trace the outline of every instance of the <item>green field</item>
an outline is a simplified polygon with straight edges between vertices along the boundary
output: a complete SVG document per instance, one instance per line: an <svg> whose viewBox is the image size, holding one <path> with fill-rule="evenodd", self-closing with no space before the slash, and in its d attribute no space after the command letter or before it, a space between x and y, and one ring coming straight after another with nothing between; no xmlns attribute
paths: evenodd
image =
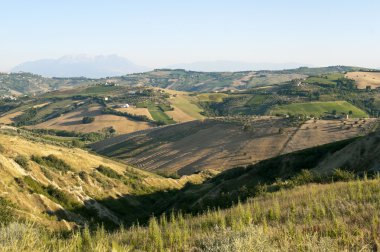
<svg viewBox="0 0 380 252"><path fill-rule="evenodd" d="M200 114L203 110L195 103L197 102L195 98L191 96L185 95L177 95L177 96L171 99L170 101L173 106L178 108L187 114L195 119L201 119L205 117Z"/></svg>
<svg viewBox="0 0 380 252"><path fill-rule="evenodd" d="M152 104L153 105L148 105L147 107L149 111L149 112L154 120L158 122L162 122L165 124L172 124L176 122L166 114L165 113L160 107Z"/></svg>
<svg viewBox="0 0 380 252"><path fill-rule="evenodd" d="M340 73L331 73L333 74L329 74L318 76L313 76L309 77L304 81L307 83L315 84L332 85L336 85L338 80L342 78L344 78L344 74Z"/></svg>
<svg viewBox="0 0 380 252"><path fill-rule="evenodd" d="M330 114L335 110L337 115L344 113L346 114L352 111L351 117L357 118L362 117L368 117L367 113L351 104L345 101L331 101L329 102L318 102L300 103L296 103L285 105L279 106L275 106L270 112L271 115L282 114L288 114L297 115L301 114L311 116L309 115L313 115L318 117Z"/></svg>

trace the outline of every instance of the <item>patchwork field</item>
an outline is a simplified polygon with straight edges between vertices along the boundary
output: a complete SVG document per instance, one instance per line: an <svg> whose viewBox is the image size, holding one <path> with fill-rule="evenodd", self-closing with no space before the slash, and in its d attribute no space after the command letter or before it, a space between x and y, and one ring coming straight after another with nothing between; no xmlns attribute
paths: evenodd
<svg viewBox="0 0 380 252"><path fill-rule="evenodd" d="M368 117L367 113L351 104L345 101L332 101L330 102L318 102L300 103L296 103L278 106L271 109L270 113L271 115L282 114L287 114L298 115L300 114L310 116L312 115L316 117L320 117L325 116L329 114L331 115L335 110L335 115L340 115L341 113L348 114L351 110L352 114L351 113L350 117L357 118L364 117Z"/></svg>
<svg viewBox="0 0 380 252"><path fill-rule="evenodd" d="M365 89L367 85L368 86L371 86L372 90L373 89L380 87L380 72L350 72L346 74L346 76L347 78L355 80L359 89Z"/></svg>
<svg viewBox="0 0 380 252"><path fill-rule="evenodd" d="M183 122L195 120L204 118L205 117L201 115L202 109L198 106L196 104L197 100L196 98L191 96L187 93L181 92L176 92L175 95L170 97L169 101L171 105L174 109L173 111L167 111L166 114L167 114L171 117L177 122Z"/></svg>
<svg viewBox="0 0 380 252"><path fill-rule="evenodd" d="M282 154L353 137L364 134L373 128L375 119L368 119L357 124L353 121L327 120L308 121L301 125L291 123L288 119L263 117L253 119L243 124L218 120L210 120L189 122L184 124L169 126L128 135L124 135L91 145L93 149L101 154L121 159L139 168L151 170L183 174L191 174L197 171L208 169L223 170L238 166L251 164L272 157Z"/></svg>

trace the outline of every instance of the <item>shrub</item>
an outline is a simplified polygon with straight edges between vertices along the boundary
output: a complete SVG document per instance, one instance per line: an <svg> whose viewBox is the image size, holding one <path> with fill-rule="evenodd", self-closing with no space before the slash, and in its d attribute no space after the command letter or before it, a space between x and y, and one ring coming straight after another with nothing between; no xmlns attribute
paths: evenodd
<svg viewBox="0 0 380 252"><path fill-rule="evenodd" d="M14 218L11 208L13 208L14 207L12 203L8 200L4 198L0 197L0 224L7 224L11 222Z"/></svg>
<svg viewBox="0 0 380 252"><path fill-rule="evenodd" d="M87 116L82 118L82 122L83 124L87 124L92 123L95 119L96 118L92 117Z"/></svg>
<svg viewBox="0 0 380 252"><path fill-rule="evenodd" d="M26 156L22 155L19 154L14 160L16 163L20 165L20 166L26 170L29 170L28 158Z"/></svg>
<svg viewBox="0 0 380 252"><path fill-rule="evenodd" d="M315 182L316 181L316 177L314 173L312 171L308 170L301 170L301 172L292 178L291 181L296 185L303 185L309 183Z"/></svg>
<svg viewBox="0 0 380 252"><path fill-rule="evenodd" d="M57 169L57 170L65 172L72 170L72 167L63 160L59 158L52 154L49 154L51 155L45 157L41 157L36 155L33 155L31 159L35 162L41 165L42 165Z"/></svg>
<svg viewBox="0 0 380 252"><path fill-rule="evenodd" d="M123 177L115 171L109 167L103 165L99 165L96 169L97 171L110 178L116 179L120 179Z"/></svg>
<svg viewBox="0 0 380 252"><path fill-rule="evenodd" d="M26 177L19 178L15 178L15 181L21 186L28 189L31 192L43 195L47 197L53 201L61 205L65 208L69 210L72 210L79 206L79 202L78 202L71 196L65 192L51 185L45 186L36 180L29 176L24 176Z"/></svg>
<svg viewBox="0 0 380 252"><path fill-rule="evenodd" d="M344 170L337 168L339 169L335 169L332 175L333 180L336 181L347 181L354 180L355 178L355 174L352 172Z"/></svg>

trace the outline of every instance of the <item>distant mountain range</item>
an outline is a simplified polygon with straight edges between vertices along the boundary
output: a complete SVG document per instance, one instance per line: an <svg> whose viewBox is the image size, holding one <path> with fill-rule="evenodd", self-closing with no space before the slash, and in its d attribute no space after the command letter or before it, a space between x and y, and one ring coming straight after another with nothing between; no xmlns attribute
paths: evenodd
<svg viewBox="0 0 380 252"><path fill-rule="evenodd" d="M15 67L10 71L15 72L29 72L47 77L77 77L100 78L110 76L118 76L133 73L149 71L151 69L147 67L137 65L126 59L116 55L98 56L92 57L84 55L79 55L75 56L66 56L56 59L45 59L26 62Z"/></svg>
<svg viewBox="0 0 380 252"><path fill-rule="evenodd" d="M44 76L45 77L76 77L99 78L114 76L119 76L134 73L145 72L153 69L151 68L138 65L125 58L116 55L94 56L93 57L85 55L76 55L74 56L66 56L56 59L44 59L25 62L18 65L11 69L11 72L28 72ZM165 68L191 70L205 72L221 72L226 71L230 72L256 70L275 70L292 69L308 65L297 63L255 63L235 61L199 61L199 62L175 64L167 66Z"/></svg>
<svg viewBox="0 0 380 252"><path fill-rule="evenodd" d="M175 69L181 69L197 71L216 72L229 71L233 72L238 71L261 70L276 70L293 69L304 66L311 66L306 64L296 63L264 63L266 62L260 63L245 62L235 61L227 61L222 60L218 61L202 61L190 63L185 63L169 65L168 68Z"/></svg>

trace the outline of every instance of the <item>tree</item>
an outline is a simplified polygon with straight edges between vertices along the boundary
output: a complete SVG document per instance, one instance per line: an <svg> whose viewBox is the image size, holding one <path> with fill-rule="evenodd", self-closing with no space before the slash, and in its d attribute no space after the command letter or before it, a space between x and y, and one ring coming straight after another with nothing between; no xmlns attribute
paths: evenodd
<svg viewBox="0 0 380 252"><path fill-rule="evenodd" d="M82 118L82 122L83 124L87 124L91 123L96 119L93 117L89 117L87 116Z"/></svg>

